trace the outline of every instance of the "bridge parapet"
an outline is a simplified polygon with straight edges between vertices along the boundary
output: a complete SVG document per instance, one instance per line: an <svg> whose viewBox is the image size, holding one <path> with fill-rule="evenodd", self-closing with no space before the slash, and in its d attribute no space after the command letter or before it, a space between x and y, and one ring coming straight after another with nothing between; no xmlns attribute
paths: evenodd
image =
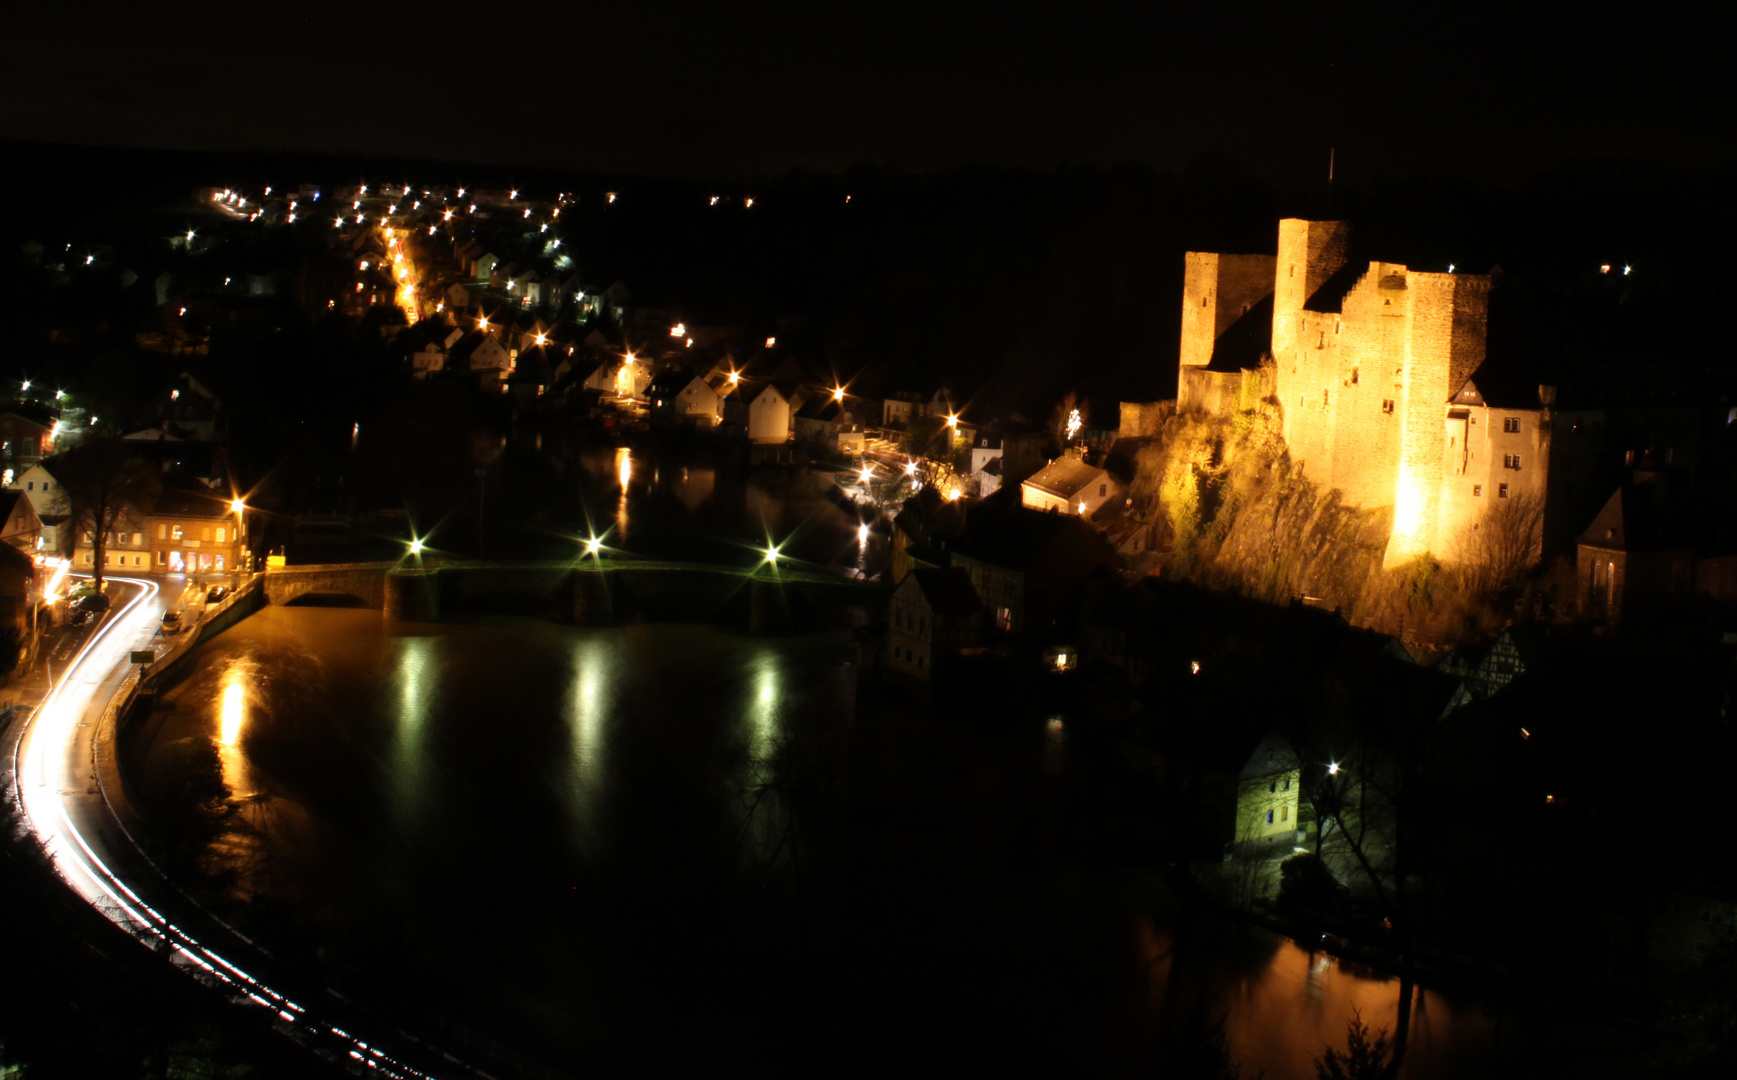
<svg viewBox="0 0 1737 1080"><path fill-rule="evenodd" d="M268 568L264 576L264 586L268 602L274 605L283 605L310 594L350 595L359 598L365 606L380 609L385 606L386 576L397 564L388 562L375 563L319 564Z"/></svg>

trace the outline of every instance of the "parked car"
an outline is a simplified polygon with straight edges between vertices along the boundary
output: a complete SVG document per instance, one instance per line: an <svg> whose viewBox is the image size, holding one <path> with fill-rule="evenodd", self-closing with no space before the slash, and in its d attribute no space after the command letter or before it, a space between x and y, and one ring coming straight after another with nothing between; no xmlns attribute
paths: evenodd
<svg viewBox="0 0 1737 1080"><path fill-rule="evenodd" d="M214 604L219 602L226 598L230 591L229 587L221 585L211 586L207 593L206 598L206 604Z"/></svg>
<svg viewBox="0 0 1737 1080"><path fill-rule="evenodd" d="M73 609L98 613L108 610L113 602L107 594L94 592L76 598L72 603Z"/></svg>
<svg viewBox="0 0 1737 1080"><path fill-rule="evenodd" d="M184 627L182 612L170 610L164 613L162 624L162 631L165 635L179 633Z"/></svg>
<svg viewBox="0 0 1737 1080"><path fill-rule="evenodd" d="M74 607L67 622L71 627L81 627L92 623L96 617L96 613L86 608Z"/></svg>

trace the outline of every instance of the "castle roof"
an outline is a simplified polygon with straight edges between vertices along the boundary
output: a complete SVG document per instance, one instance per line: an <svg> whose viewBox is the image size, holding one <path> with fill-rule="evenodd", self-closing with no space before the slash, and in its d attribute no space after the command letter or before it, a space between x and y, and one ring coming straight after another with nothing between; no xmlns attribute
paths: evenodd
<svg viewBox="0 0 1737 1080"><path fill-rule="evenodd" d="M1691 525L1678 499L1670 498L1669 484L1656 480L1642 483L1625 483L1616 490L1577 542L1582 546L1619 551L1652 551L1686 548L1690 546Z"/></svg>

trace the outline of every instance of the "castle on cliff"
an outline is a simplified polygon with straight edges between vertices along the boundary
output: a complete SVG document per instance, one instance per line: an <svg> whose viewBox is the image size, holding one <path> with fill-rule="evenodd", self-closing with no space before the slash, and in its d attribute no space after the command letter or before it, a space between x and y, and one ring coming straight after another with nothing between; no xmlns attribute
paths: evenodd
<svg viewBox="0 0 1737 1080"><path fill-rule="evenodd" d="M1549 469L1552 386L1516 386L1486 354L1490 276L1418 271L1399 264L1350 258L1351 227L1343 221L1281 220L1276 255L1186 254L1177 408L1228 414L1270 398L1279 404L1288 451L1307 479L1340 491L1346 504L1367 508L1392 507L1392 528L1383 562L1392 567L1427 553L1447 563L1470 559L1468 538L1493 522L1542 517Z"/></svg>

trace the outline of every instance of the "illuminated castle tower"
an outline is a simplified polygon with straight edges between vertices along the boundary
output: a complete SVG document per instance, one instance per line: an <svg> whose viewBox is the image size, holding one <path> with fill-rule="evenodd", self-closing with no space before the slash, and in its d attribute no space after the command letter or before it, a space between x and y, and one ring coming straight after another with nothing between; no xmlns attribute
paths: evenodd
<svg viewBox="0 0 1737 1080"><path fill-rule="evenodd" d="M1282 406L1283 431L1291 456L1310 480L1339 489L1348 505L1393 508L1394 522L1384 560L1389 567L1428 552L1448 562L1460 557L1466 537L1502 498L1543 497L1548 445L1545 417L1536 400L1488 405L1473 380L1484 363L1490 279L1486 276L1420 272L1395 263L1352 261L1348 223L1282 220L1269 291L1251 297L1251 276L1266 257L1187 254L1178 407L1218 411L1249 398L1246 390L1254 353L1247 343L1259 340L1273 363L1271 385L1262 387ZM1228 319L1213 301L1227 297L1246 314ZM1241 337L1241 349L1227 348L1227 340ZM1270 321L1264 320L1264 305L1270 295Z"/></svg>

